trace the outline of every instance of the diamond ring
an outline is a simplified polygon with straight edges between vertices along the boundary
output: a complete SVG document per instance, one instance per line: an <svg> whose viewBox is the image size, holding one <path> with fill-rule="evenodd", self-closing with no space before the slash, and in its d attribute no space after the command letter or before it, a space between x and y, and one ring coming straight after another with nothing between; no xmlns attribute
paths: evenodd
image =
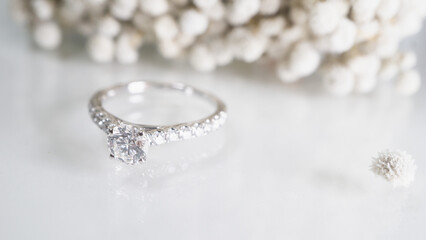
<svg viewBox="0 0 426 240"><path fill-rule="evenodd" d="M146 161L147 157L147 153L150 146L158 145L171 142L189 139L205 135L221 127L225 122L227 117L225 104L218 98L210 94L187 85L179 83L164 83L144 81L137 81L114 86L100 91L94 94L89 103L89 112L92 119L97 126L107 134L107 141L111 157L122 161L128 164L134 164ZM168 125L150 125L134 123L124 120L112 114L106 110L103 105L104 101L120 95L143 96L154 90L165 91L167 90L175 92L191 97L197 97L214 104L215 108L214 112L204 118L193 121Z"/></svg>

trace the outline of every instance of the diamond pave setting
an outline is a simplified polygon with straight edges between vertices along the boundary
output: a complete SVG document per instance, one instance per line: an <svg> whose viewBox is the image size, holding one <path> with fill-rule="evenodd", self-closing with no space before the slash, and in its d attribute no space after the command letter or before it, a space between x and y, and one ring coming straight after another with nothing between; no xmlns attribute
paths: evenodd
<svg viewBox="0 0 426 240"><path fill-rule="evenodd" d="M129 126L122 123L118 125L113 127L111 131L107 136L107 140L111 156L128 164L133 164L146 161L146 158L149 145L149 141L143 132L140 132L136 127Z"/></svg>
<svg viewBox="0 0 426 240"><path fill-rule="evenodd" d="M225 112L221 112L210 119L207 119L199 123L169 127L170 128L164 128L160 130L153 130L148 133L151 145L161 145L161 144L173 142L190 139L206 135L220 128L226 121L227 115Z"/></svg>
<svg viewBox="0 0 426 240"><path fill-rule="evenodd" d="M215 115L202 121L199 123L167 127L155 130L148 130L129 125L122 122L118 122L111 121L107 112L92 107L89 111L94 122L101 129L107 133L107 140L110 156L123 162L132 165L137 163L146 161L149 146L153 146L173 142L190 139L206 135L218 129L226 122L227 116L226 112L222 111Z"/></svg>

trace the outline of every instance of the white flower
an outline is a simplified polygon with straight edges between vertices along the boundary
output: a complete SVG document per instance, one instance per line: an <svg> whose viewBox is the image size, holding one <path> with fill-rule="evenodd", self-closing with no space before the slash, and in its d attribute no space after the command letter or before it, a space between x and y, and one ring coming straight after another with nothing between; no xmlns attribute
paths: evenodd
<svg viewBox="0 0 426 240"><path fill-rule="evenodd" d="M130 48L121 44L120 45L116 47L116 53L115 51L116 57L118 62L124 64L131 64L137 62L139 58L139 54L137 49Z"/></svg>
<svg viewBox="0 0 426 240"><path fill-rule="evenodd" d="M222 20L225 16L225 11L226 11L225 7L222 2L218 1L218 2L208 9L203 9L203 13L209 18L213 20L218 21Z"/></svg>
<svg viewBox="0 0 426 240"><path fill-rule="evenodd" d="M399 60L399 66L401 71L406 71L411 69L414 68L417 62L417 58L415 53L410 51L411 52L406 52L401 54Z"/></svg>
<svg viewBox="0 0 426 240"><path fill-rule="evenodd" d="M258 13L260 6L260 0L232 0L227 8L227 18L231 25L241 25L248 22L251 18L252 17Z"/></svg>
<svg viewBox="0 0 426 240"><path fill-rule="evenodd" d="M294 27L286 28L279 34L279 40L283 43L289 44L293 43L302 39L307 35L306 30L304 27L296 26L292 26Z"/></svg>
<svg viewBox="0 0 426 240"><path fill-rule="evenodd" d="M323 79L324 83L327 90L336 95L346 95L353 91L355 84L355 77L351 70L343 65L338 64L334 64L325 69Z"/></svg>
<svg viewBox="0 0 426 240"><path fill-rule="evenodd" d="M218 0L192 0L195 6L196 6L200 9L204 9L207 10L211 8L216 4L218 3Z"/></svg>
<svg viewBox="0 0 426 240"><path fill-rule="evenodd" d="M376 76L379 70L380 70L381 62L379 58L377 56L373 55L355 55L348 59L347 64L353 73L357 75L358 76Z"/></svg>
<svg viewBox="0 0 426 240"><path fill-rule="evenodd" d="M413 35L417 33L421 30L423 20L426 14L426 2L422 0L402 0L399 10L394 22L398 29L400 37L407 37Z"/></svg>
<svg viewBox="0 0 426 240"><path fill-rule="evenodd" d="M344 16L345 17L348 15L351 9L350 1L344 0L335 0L334 3L339 12L342 17Z"/></svg>
<svg viewBox="0 0 426 240"><path fill-rule="evenodd" d="M163 14L167 12L169 8L168 1L166 0L140 0L140 5L142 10L152 16L158 16Z"/></svg>
<svg viewBox="0 0 426 240"><path fill-rule="evenodd" d="M381 0L377 10L377 15L381 21L387 21L394 17L398 12L400 7L401 0Z"/></svg>
<svg viewBox="0 0 426 240"><path fill-rule="evenodd" d="M43 22L35 25L34 30L34 34L33 32L35 42L42 48L50 50L55 48L60 44L62 39L62 35L60 29L56 23L52 22Z"/></svg>
<svg viewBox="0 0 426 240"><path fill-rule="evenodd" d="M191 64L196 70L204 72L208 72L211 71L215 69L215 61L213 56L209 50L205 45L201 44L199 44L192 48L190 54L189 59Z"/></svg>
<svg viewBox="0 0 426 240"><path fill-rule="evenodd" d="M397 92L408 95L417 91L420 85L420 77L413 69L417 62L415 52L399 53L399 43L407 37L420 31L426 15L426 0L421 0L12 0L12 12L32 29L34 41L41 47L51 49L57 47L62 39L61 27L74 31L88 38L87 45L89 54L95 61L102 62L116 61L122 63L131 63L137 61L139 57L138 51L143 33L143 40L156 45L161 55L166 58L187 57L194 67L202 71L209 71L231 63L234 59L253 63L261 59L268 63L275 64L278 77L285 82L292 82L312 74L322 66L326 88L337 94L346 94L350 92L366 93L372 91L380 80L390 80L398 76L395 84ZM323 58L335 62L335 66L330 68L324 65Z"/></svg>
<svg viewBox="0 0 426 240"><path fill-rule="evenodd" d="M185 10L180 17L180 27L183 33L189 35L195 36L199 35L203 33L207 30L208 24L208 19L205 15L194 9L188 9L190 10Z"/></svg>
<svg viewBox="0 0 426 240"><path fill-rule="evenodd" d="M398 74L399 70L399 66L398 66L396 61L392 58L383 60L381 68L378 74L378 76L379 80L384 81L389 81L391 80Z"/></svg>
<svg viewBox="0 0 426 240"><path fill-rule="evenodd" d="M380 25L378 21L376 20L371 21L366 23L361 23L357 24L357 37L356 41L358 42L361 42L369 40L373 38L379 33Z"/></svg>
<svg viewBox="0 0 426 240"><path fill-rule="evenodd" d="M397 35L393 33L382 33L377 39L373 40L375 42L373 42L375 49L375 53L382 58L387 58L391 57L397 53L399 43L399 39Z"/></svg>
<svg viewBox="0 0 426 240"><path fill-rule="evenodd" d="M178 57L181 53L182 52L182 48L180 44L176 41L172 40L162 40L158 45L158 47L160 52L163 57L169 59Z"/></svg>
<svg viewBox="0 0 426 240"><path fill-rule="evenodd" d="M154 31L157 37L158 38L163 40L172 39L176 37L179 31L178 26L176 22L171 15L165 15L156 19L154 23Z"/></svg>
<svg viewBox="0 0 426 240"><path fill-rule="evenodd" d="M279 34L282 30L285 27L286 23L284 18L280 16L276 16L278 17L267 18L263 18L259 23L259 32L262 34L269 36L275 36Z"/></svg>
<svg viewBox="0 0 426 240"><path fill-rule="evenodd" d="M324 35L332 32L337 26L342 17L341 12L339 9L338 4L334 1L327 1L323 2L317 2L312 8L311 13L309 16L309 25L311 32L317 35Z"/></svg>
<svg viewBox="0 0 426 240"><path fill-rule="evenodd" d="M312 43L315 48L321 53L323 53L327 54L334 51L331 51L332 47L330 43L330 37L331 35L326 36L328 37L319 37L312 40Z"/></svg>
<svg viewBox="0 0 426 240"><path fill-rule="evenodd" d="M395 25L397 26L399 37L406 37L414 35L420 32L420 31L422 27L422 20L424 19L417 17L419 16L414 16L410 15L406 16L401 15L401 17L397 18Z"/></svg>
<svg viewBox="0 0 426 240"><path fill-rule="evenodd" d="M97 62L109 62L113 60L114 56L115 47L114 46L114 41L109 37L104 36L100 35L95 35L90 38L87 45L88 51L92 59Z"/></svg>
<svg viewBox="0 0 426 240"><path fill-rule="evenodd" d="M421 83L421 79L420 75L417 71L413 70L408 70L410 71L403 72L398 78L395 84L396 90L399 94L404 95L408 95L406 96L412 95L417 92L420 88Z"/></svg>
<svg viewBox="0 0 426 240"><path fill-rule="evenodd" d="M134 32L124 32L118 37L115 48L115 52L118 62L125 64L135 63L138 60L139 56L138 49L142 43L142 38L138 33Z"/></svg>
<svg viewBox="0 0 426 240"><path fill-rule="evenodd" d="M301 77L305 77L313 73L319 66L321 59L321 57L319 53L310 43L306 42L301 42L297 44L291 52L289 58L289 66L292 71Z"/></svg>
<svg viewBox="0 0 426 240"><path fill-rule="evenodd" d="M228 35L227 40L228 38L228 43L231 48L235 58L242 60L246 62L253 62L259 59L266 49L267 43L268 43L268 39L262 35L256 35L244 28L234 28Z"/></svg>
<svg viewBox="0 0 426 240"><path fill-rule="evenodd" d="M352 7L351 16L354 21L360 23L367 22L371 21L374 17L376 13L376 10L381 0L353 0L352 3Z"/></svg>
<svg viewBox="0 0 426 240"><path fill-rule="evenodd" d="M407 16L412 15L410 16L417 17L425 17L426 13L426 2L422 0L401 0L400 8L398 13L398 17L403 17L399 15Z"/></svg>
<svg viewBox="0 0 426 240"><path fill-rule="evenodd" d="M209 49L213 56L217 65L219 66L223 66L229 64L233 59L233 54L231 49L227 42L223 39L219 38L220 39L216 39L209 44Z"/></svg>
<svg viewBox="0 0 426 240"><path fill-rule="evenodd" d="M131 19L136 9L137 5L137 0L113 0L111 4L110 5L110 11L112 15L121 20L127 20Z"/></svg>
<svg viewBox="0 0 426 240"><path fill-rule="evenodd" d="M374 173L384 178L388 181L392 183L394 187L401 186L407 187L414 179L417 167L414 160L411 155L410 155L405 152L397 150L396 151L386 150L378 153L377 156L373 157L371 169Z"/></svg>
<svg viewBox="0 0 426 240"><path fill-rule="evenodd" d="M370 76L366 75L368 76L362 76L356 77L355 87L354 90L359 93L368 93L370 92L375 88L377 84L377 80L376 76Z"/></svg>
<svg viewBox="0 0 426 240"><path fill-rule="evenodd" d="M110 37L114 37L120 32L121 28L121 26L119 22L114 18L110 16L104 16L100 21L98 25L98 30L99 34L106 35L104 36Z"/></svg>
<svg viewBox="0 0 426 240"><path fill-rule="evenodd" d="M345 18L346 19L341 20L336 30L330 35L329 40L329 48L331 52L338 53L342 53L352 48L355 43L356 33L357 35L357 30L355 24L351 21Z"/></svg>
<svg viewBox="0 0 426 240"><path fill-rule="evenodd" d="M300 78L300 76L291 69L288 63L289 62L283 61L278 64L276 68L276 72L280 80L286 83L292 83L298 81Z"/></svg>
<svg viewBox="0 0 426 240"><path fill-rule="evenodd" d="M261 0L260 3L260 8L259 10L260 14L265 15L272 15L276 14L279 10L281 5L281 0Z"/></svg>
<svg viewBox="0 0 426 240"><path fill-rule="evenodd" d="M39 20L48 20L52 18L54 11L54 6L52 1L44 0L32 0L31 2L33 9L34 13Z"/></svg>

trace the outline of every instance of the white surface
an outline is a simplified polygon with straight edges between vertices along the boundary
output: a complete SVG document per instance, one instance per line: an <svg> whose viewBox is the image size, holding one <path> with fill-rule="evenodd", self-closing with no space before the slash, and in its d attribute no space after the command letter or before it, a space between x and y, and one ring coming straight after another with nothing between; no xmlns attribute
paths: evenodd
<svg viewBox="0 0 426 240"><path fill-rule="evenodd" d="M426 239L425 220L426 214L425 151L426 94L424 85L419 94L411 98L397 96L386 86L370 95L340 98L317 92L318 84L283 85L275 77L271 68L237 64L210 74L197 73L182 63L174 64L162 59L148 50L142 56L142 63L132 66L94 64L88 58L81 43L68 43L60 51L49 53L32 48L23 29L11 23L2 5L0 50L1 74L0 89L1 131L0 146L1 159L0 174L0 239L254 239ZM105 142L105 135L90 121L86 104L94 91L114 83L147 78L186 82L215 93L224 99L229 108L229 121L225 130L201 139L152 148L149 163L139 167L130 167L109 159ZM406 150L416 158L419 166L415 182L408 188L393 189L390 184L372 174L369 170L372 155L384 148L400 148ZM418 50L420 66L425 66L424 31L422 36L410 46Z"/></svg>

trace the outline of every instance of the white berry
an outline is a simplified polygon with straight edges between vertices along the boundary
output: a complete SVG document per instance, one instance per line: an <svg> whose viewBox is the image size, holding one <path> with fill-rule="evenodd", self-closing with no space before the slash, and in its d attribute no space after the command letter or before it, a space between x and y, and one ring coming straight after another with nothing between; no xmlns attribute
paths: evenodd
<svg viewBox="0 0 426 240"><path fill-rule="evenodd" d="M399 94L404 95L408 95L406 96L412 95L417 92L420 88L421 83L421 79L420 75L417 71L413 70L408 70L410 71L403 72L398 78L395 84L396 90Z"/></svg>
<svg viewBox="0 0 426 240"><path fill-rule="evenodd" d="M324 78L323 78L326 89L330 91L332 93L336 95L346 95L353 91L355 84L355 77L351 70L344 66L340 65L332 65L327 68L324 74Z"/></svg>
<svg viewBox="0 0 426 240"><path fill-rule="evenodd" d="M88 42L88 51L92 59L97 62L109 62L113 60L115 47L114 46L114 42L111 38L100 35L96 35L96 36L91 37Z"/></svg>
<svg viewBox="0 0 426 240"><path fill-rule="evenodd" d="M207 30L208 24L208 19L205 15L194 9L192 9L184 11L180 17L180 26L183 33L185 34L194 36L199 35L203 33Z"/></svg>
<svg viewBox="0 0 426 240"><path fill-rule="evenodd" d="M158 38L164 40L172 39L176 37L179 31L178 26L176 22L171 15L165 15L156 19L154 23L154 30L157 37Z"/></svg>
<svg viewBox="0 0 426 240"><path fill-rule="evenodd" d="M158 16L163 14L167 12L169 7L168 2L167 0L140 0L140 5L143 11L147 13L152 16Z"/></svg>
<svg viewBox="0 0 426 240"><path fill-rule="evenodd" d="M314 34L319 35L324 35L332 32L337 26L342 16L338 8L337 7L335 2L331 1L326 1L324 2L318 2L312 7L311 14L309 17L309 25L310 29Z"/></svg>
<svg viewBox="0 0 426 240"><path fill-rule="evenodd" d="M114 18L110 16L105 16L107 17L102 18L99 23L98 26L98 30L99 34L106 35L104 36L110 37L114 37L120 32L121 28L121 26L119 22Z"/></svg>
<svg viewBox="0 0 426 240"><path fill-rule="evenodd" d="M34 39L37 44L41 47L48 50L55 49L61 43L62 35L60 30L57 24L53 22L44 22L36 25L34 29Z"/></svg>
<svg viewBox="0 0 426 240"><path fill-rule="evenodd" d="M195 69L199 71L206 72L211 71L215 69L215 61L213 56L205 45L198 45L193 48L192 49L190 53L190 62L191 64Z"/></svg>
<svg viewBox="0 0 426 240"><path fill-rule="evenodd" d="M289 65L291 70L295 72L299 76L304 77L309 75L313 73L318 67L320 63L321 57L319 53L310 43L306 42L301 42L296 45L290 54L289 61Z"/></svg>
<svg viewBox="0 0 426 240"><path fill-rule="evenodd" d="M339 24L337 28L331 35L329 38L329 48L331 52L337 53L341 53L347 51L352 48L355 43L357 31L356 26L353 22L347 19L343 19Z"/></svg>

